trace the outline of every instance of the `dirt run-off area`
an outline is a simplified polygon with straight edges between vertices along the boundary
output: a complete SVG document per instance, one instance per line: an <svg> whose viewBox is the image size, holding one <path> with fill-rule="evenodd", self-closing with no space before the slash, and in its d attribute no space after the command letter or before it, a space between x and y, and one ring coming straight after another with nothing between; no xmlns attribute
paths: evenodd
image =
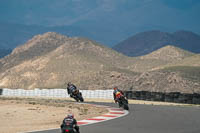
<svg viewBox="0 0 200 133"><path fill-rule="evenodd" d="M75 102L63 99L47 99L25 98L20 98L4 97L0 97L0 132L3 133L16 133L36 130L40 130L52 128L60 128L60 126L65 116L70 113L73 113L76 119L79 120L89 118L103 114L109 112L105 109L100 107L94 107L93 105L85 104L75 104Z"/></svg>

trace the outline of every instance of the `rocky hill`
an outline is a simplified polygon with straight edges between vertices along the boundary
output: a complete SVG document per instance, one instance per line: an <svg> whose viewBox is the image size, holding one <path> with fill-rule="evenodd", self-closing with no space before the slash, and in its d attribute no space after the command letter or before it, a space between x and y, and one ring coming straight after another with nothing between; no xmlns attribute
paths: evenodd
<svg viewBox="0 0 200 133"><path fill-rule="evenodd" d="M109 89L116 85L127 90L131 88L137 90L160 91L177 91L189 93L198 92L200 89L200 79L198 78L200 71L198 64L200 61L199 55L194 54L172 46L167 46L151 53L151 54L135 58L136 57L127 57L109 48L103 46L91 40L85 38L71 37L64 36L53 32L49 32L44 34L35 36L25 44L20 46L13 50L11 54L1 59L0 60L0 88L23 88L27 89L40 88L66 88L66 83L70 81L76 84L80 89ZM197 65L195 66L191 65L193 61ZM195 77L191 76L195 73Z"/></svg>
<svg viewBox="0 0 200 133"><path fill-rule="evenodd" d="M143 71L137 78L137 79L133 81L134 87L132 87L136 90L141 90L150 91L148 90L159 92L172 92L193 93L200 93L200 56L198 53L197 55L187 51L171 46L167 46L141 58L144 59L145 65L147 61L147 59L155 59L161 64L159 65L154 65L151 69L147 71ZM155 60L154 62L148 64L155 64ZM168 51L167 53L166 55L166 50ZM161 61L163 60L164 62Z"/></svg>
<svg viewBox="0 0 200 133"><path fill-rule="evenodd" d="M200 66L200 54L195 54L197 55L191 56L190 57L183 59L185 60L180 61L173 65L186 66Z"/></svg>
<svg viewBox="0 0 200 133"><path fill-rule="evenodd" d="M185 58L195 55L194 53L187 51L171 45L167 45L167 46L161 48L147 55L142 56L139 58L144 59L151 59L162 60L167 62L171 62L185 59Z"/></svg>
<svg viewBox="0 0 200 133"><path fill-rule="evenodd" d="M131 58L134 59L134 63L128 68L132 70L133 71L138 72L142 72L156 70L163 68L166 66L182 63L181 62L188 57L195 55L195 54L188 51L186 51L177 47L176 47L169 45L168 45L153 52L149 54L142 56L140 56L136 58Z"/></svg>
<svg viewBox="0 0 200 133"><path fill-rule="evenodd" d="M50 88L65 87L66 83L70 81L76 83L80 87L86 89L100 89L110 87L115 84L128 84L128 82L132 77L135 73L127 69L127 63L131 63L131 60L123 55L116 52L109 48L107 48L92 41L84 38L72 38L68 37L58 34L49 32L42 35L36 36L25 44L13 50L11 54L0 60L0 87L19 88Z"/></svg>
<svg viewBox="0 0 200 133"><path fill-rule="evenodd" d="M141 90L145 91L162 92L172 92L191 93L200 93L200 67L190 67L184 66L186 67L173 67L157 70L146 72L145 72L141 74L133 81L133 85L132 90L136 90L141 91Z"/></svg>
<svg viewBox="0 0 200 133"><path fill-rule="evenodd" d="M113 49L117 50L119 52L124 54L128 56L140 56L151 53L152 52L163 47L168 45L172 45L195 53L200 53L200 36L192 32L186 31L179 31L172 33L163 32L159 31L149 31L145 32L139 33L121 42L113 47Z"/></svg>

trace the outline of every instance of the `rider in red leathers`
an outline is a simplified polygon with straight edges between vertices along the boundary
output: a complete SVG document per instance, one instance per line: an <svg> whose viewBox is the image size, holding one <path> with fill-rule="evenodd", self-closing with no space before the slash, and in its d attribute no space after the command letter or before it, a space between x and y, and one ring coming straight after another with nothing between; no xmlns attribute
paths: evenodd
<svg viewBox="0 0 200 133"><path fill-rule="evenodd" d="M113 96L116 104L118 101L119 105L120 106L121 106L120 97L123 96L124 96L124 92L121 90L117 88L119 87L114 87Z"/></svg>

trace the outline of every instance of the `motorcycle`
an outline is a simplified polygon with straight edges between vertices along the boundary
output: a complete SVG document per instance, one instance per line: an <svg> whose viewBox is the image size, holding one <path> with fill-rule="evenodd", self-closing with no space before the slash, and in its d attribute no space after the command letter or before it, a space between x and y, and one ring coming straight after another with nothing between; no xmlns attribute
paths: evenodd
<svg viewBox="0 0 200 133"><path fill-rule="evenodd" d="M120 92L116 94L117 101L119 105L119 107L123 107L123 109L128 110L129 110L128 101L125 97L126 96L122 95Z"/></svg>
<svg viewBox="0 0 200 133"><path fill-rule="evenodd" d="M72 91L72 96L77 102L82 101L80 102L84 102L84 100L82 96L82 93L77 89Z"/></svg>
<svg viewBox="0 0 200 133"><path fill-rule="evenodd" d="M77 133L73 126L67 125L65 125L61 131L63 133Z"/></svg>
<svg viewBox="0 0 200 133"><path fill-rule="evenodd" d="M74 128L68 127L67 127L63 129L62 133L77 133Z"/></svg>

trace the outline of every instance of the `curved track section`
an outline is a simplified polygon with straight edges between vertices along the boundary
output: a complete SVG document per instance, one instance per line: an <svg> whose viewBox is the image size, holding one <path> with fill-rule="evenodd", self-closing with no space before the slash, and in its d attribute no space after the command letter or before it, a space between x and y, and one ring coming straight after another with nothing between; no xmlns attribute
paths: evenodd
<svg viewBox="0 0 200 133"><path fill-rule="evenodd" d="M77 122L79 126L83 125L87 125L97 123L106 121L114 119L121 117L122 117L128 114L128 111L121 109L108 106L99 105L95 105L93 106L99 107L103 107L107 109L108 109L109 112L106 114L99 116L83 120L81 120Z"/></svg>
<svg viewBox="0 0 200 133"><path fill-rule="evenodd" d="M93 105L95 107L100 107L104 108L108 110L108 113L104 114L100 116L95 117L86 119L84 120L77 121L77 123L79 126L88 125L96 123L104 122L110 120L114 119L128 115L129 112L126 110L122 110L124 109L109 106L101 105L91 104L89 105ZM28 133L34 133L43 132L56 131L57 133L57 129L49 129L45 130L41 130L35 131L25 132ZM79 104L87 104L89 103L76 103Z"/></svg>
<svg viewBox="0 0 200 133"><path fill-rule="evenodd" d="M199 127L200 119L200 108L198 107L186 107L166 106L162 106L140 105L130 105L130 110L129 114L123 117L99 123L92 124L90 125L86 125L80 126L80 132L83 133L123 133L121 132L128 133L200 133L200 125ZM52 130L36 132L39 133L60 133L60 129L56 129ZM98 104L106 105L114 107L118 106L115 104L101 103Z"/></svg>

